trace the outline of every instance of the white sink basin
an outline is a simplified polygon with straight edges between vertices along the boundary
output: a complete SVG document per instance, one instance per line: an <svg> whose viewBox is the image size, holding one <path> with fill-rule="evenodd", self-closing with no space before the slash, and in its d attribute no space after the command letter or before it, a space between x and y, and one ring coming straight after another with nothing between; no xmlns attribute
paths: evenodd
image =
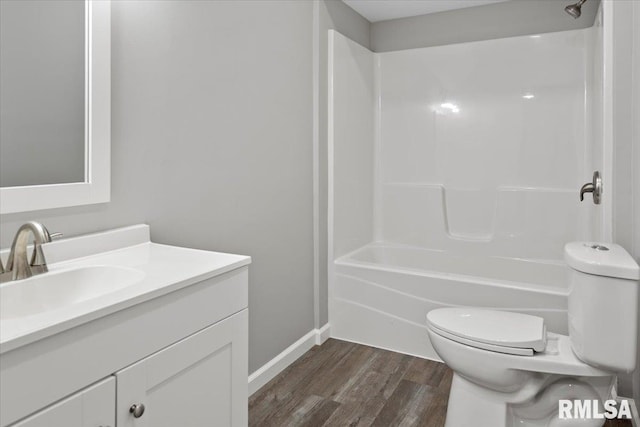
<svg viewBox="0 0 640 427"><path fill-rule="evenodd" d="M66 307L106 295L112 293L141 281L146 276L144 272L132 268L116 266L91 266L46 273L23 280L5 283L0 288L0 319L11 319L40 314Z"/></svg>

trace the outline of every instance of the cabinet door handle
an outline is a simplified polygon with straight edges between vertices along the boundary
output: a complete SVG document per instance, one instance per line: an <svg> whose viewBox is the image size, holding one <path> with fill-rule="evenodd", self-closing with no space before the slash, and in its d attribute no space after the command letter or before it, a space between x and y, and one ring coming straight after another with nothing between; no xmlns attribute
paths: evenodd
<svg viewBox="0 0 640 427"><path fill-rule="evenodd" d="M134 404L130 407L129 411L133 416L135 418L139 418L143 415L145 411L145 407L144 404L140 403L141 404Z"/></svg>

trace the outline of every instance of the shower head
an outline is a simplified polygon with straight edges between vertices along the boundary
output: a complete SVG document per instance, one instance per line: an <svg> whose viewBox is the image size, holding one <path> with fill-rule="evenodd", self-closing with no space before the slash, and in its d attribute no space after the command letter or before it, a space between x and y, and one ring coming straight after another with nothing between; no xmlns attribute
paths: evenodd
<svg viewBox="0 0 640 427"><path fill-rule="evenodd" d="M565 7L565 11L575 19L579 18L581 15L581 6L587 1L585 0L580 0L576 3Z"/></svg>

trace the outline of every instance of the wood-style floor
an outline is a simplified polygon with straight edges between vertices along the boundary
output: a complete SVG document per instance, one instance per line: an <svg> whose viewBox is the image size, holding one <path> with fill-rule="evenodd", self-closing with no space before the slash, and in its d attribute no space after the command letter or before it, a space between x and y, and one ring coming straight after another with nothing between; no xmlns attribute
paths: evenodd
<svg viewBox="0 0 640 427"><path fill-rule="evenodd" d="M315 427L326 426L411 426L440 427L444 426L448 396L453 372L444 364L353 343L330 339L321 346L316 346L249 398L249 425L262 427L303 426ZM607 421L606 427L631 426L631 422Z"/></svg>
<svg viewBox="0 0 640 427"><path fill-rule="evenodd" d="M448 394L452 375L451 371L443 364L366 346L330 339L321 346L316 346L253 395L249 402L249 426L382 426L405 425L444 426Z"/></svg>

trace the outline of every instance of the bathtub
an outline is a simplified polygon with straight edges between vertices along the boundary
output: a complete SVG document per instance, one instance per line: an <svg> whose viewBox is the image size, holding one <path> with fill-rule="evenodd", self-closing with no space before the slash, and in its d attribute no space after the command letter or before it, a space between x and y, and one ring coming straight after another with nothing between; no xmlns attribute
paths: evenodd
<svg viewBox="0 0 640 427"><path fill-rule="evenodd" d="M431 359L439 360L429 340L426 330L426 314L434 308L456 306L470 306L519 312L543 317L549 331L567 334L567 305L569 268L561 261L530 260L489 256L468 255L446 251L388 245L377 243L365 246L336 260L330 273L330 320L333 337Z"/></svg>

